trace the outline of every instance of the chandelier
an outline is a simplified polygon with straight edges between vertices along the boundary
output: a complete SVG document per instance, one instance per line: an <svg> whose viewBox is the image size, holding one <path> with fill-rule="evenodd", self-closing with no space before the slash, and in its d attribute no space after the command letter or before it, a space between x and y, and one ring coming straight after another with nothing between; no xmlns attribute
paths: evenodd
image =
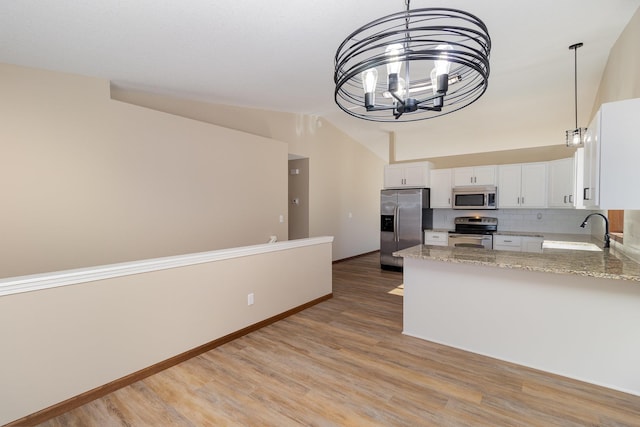
<svg viewBox="0 0 640 427"><path fill-rule="evenodd" d="M424 120L457 111L471 104L483 95L487 88L490 69L489 61L491 42L486 25L472 14L457 9L435 8L410 9L410 0L405 0L406 10L376 19L353 32L344 40L337 50L335 58L335 101L342 110L351 115L363 119L382 122Z"/></svg>
<svg viewBox="0 0 640 427"><path fill-rule="evenodd" d="M582 127L578 127L577 98L577 49L583 46L583 43L577 43L570 46L569 45L569 49L574 50L574 94L575 116L575 128L571 130L566 130L566 135L565 142L567 147L578 147L584 145L584 141L586 134L587 129Z"/></svg>

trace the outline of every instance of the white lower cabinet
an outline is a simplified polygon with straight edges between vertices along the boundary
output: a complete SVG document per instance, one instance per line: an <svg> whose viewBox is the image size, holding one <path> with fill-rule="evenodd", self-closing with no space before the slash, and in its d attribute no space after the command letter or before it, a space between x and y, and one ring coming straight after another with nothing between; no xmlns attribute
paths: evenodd
<svg viewBox="0 0 640 427"><path fill-rule="evenodd" d="M521 243L522 239L521 236L501 235L494 235L493 248L495 250L515 251L520 252L521 250Z"/></svg>
<svg viewBox="0 0 640 427"><path fill-rule="evenodd" d="M543 237L537 236L511 235L494 235L493 249L507 251L526 252L541 253L542 249Z"/></svg>
<svg viewBox="0 0 640 427"><path fill-rule="evenodd" d="M444 231L437 231L425 230L425 244L428 245L444 246L448 246L448 232Z"/></svg>
<svg viewBox="0 0 640 427"><path fill-rule="evenodd" d="M521 247L523 252L538 253L542 253L543 237L538 237L522 236L522 243Z"/></svg>

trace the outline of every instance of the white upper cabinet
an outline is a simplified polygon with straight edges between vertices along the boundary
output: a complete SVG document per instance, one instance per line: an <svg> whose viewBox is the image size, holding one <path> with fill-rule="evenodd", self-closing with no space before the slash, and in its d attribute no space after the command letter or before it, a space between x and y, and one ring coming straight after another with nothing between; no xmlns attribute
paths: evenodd
<svg viewBox="0 0 640 427"><path fill-rule="evenodd" d="M430 208L452 208L452 169L437 169L435 170L431 170L430 197Z"/></svg>
<svg viewBox="0 0 640 427"><path fill-rule="evenodd" d="M534 163L503 165L498 166L498 206L501 208L545 208L547 205L547 162Z"/></svg>
<svg viewBox="0 0 640 427"><path fill-rule="evenodd" d="M551 208L573 208L575 203L575 185L576 179L575 160L572 156L571 158L550 161L548 165L548 206Z"/></svg>
<svg viewBox="0 0 640 427"><path fill-rule="evenodd" d="M635 210L640 209L640 191L635 190L635 178L638 174L638 169L640 162L640 143L636 129L640 116L640 98L602 104L588 128L584 150L583 181L582 192L584 207L592 209L624 209Z"/></svg>
<svg viewBox="0 0 640 427"><path fill-rule="evenodd" d="M583 183L582 194L579 195L582 201L582 207L587 208L597 208L599 205L599 198L600 158L599 136L600 128L600 110L592 120L587 129L583 151Z"/></svg>
<svg viewBox="0 0 640 427"><path fill-rule="evenodd" d="M453 174L454 175L453 182L454 186L485 185L496 185L496 165L491 165L489 166L480 166L459 168L455 168Z"/></svg>
<svg viewBox="0 0 640 427"><path fill-rule="evenodd" d="M520 164L516 164L514 165L500 165L498 168L499 173L498 194L498 206L501 208L516 208L520 207L521 183L521 177L522 169Z"/></svg>
<svg viewBox="0 0 640 427"><path fill-rule="evenodd" d="M432 163L428 162L417 162L415 163L408 163L388 165L384 167L384 188L426 188L430 186L430 172Z"/></svg>

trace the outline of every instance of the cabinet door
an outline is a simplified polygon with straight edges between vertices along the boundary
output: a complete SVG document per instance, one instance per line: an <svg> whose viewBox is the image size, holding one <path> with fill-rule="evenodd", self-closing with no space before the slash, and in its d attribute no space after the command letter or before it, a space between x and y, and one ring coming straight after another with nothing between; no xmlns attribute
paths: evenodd
<svg viewBox="0 0 640 427"><path fill-rule="evenodd" d="M600 113L598 112L587 129L584 147L583 180L583 204L585 208L595 208L599 206L599 176L600 172L599 168L600 164L599 136L600 120Z"/></svg>
<svg viewBox="0 0 640 427"><path fill-rule="evenodd" d="M423 165L417 165L413 166L405 166L404 171L404 185L412 187L429 187L429 169Z"/></svg>
<svg viewBox="0 0 640 427"><path fill-rule="evenodd" d="M640 147L637 128L640 117L640 99L636 98L603 104L597 116L600 118L596 142L599 161L599 170L597 174L596 198L600 209L617 209L640 210L640 192L637 188L638 167L640 156Z"/></svg>
<svg viewBox="0 0 640 427"><path fill-rule="evenodd" d="M474 185L496 185L496 166L480 166L474 168Z"/></svg>
<svg viewBox="0 0 640 427"><path fill-rule="evenodd" d="M396 188L404 186L404 168L396 165L390 165L384 167L384 188Z"/></svg>
<svg viewBox="0 0 640 427"><path fill-rule="evenodd" d="M548 206L555 208L571 208L574 206L575 194L575 181L574 158L567 158L549 162L548 179Z"/></svg>
<svg viewBox="0 0 640 427"><path fill-rule="evenodd" d="M425 244L429 245L442 246L448 246L448 233L444 232L425 231Z"/></svg>
<svg viewBox="0 0 640 427"><path fill-rule="evenodd" d="M521 174L522 169L520 164L514 165L500 165L498 168L498 206L501 208L515 208L520 207Z"/></svg>
<svg viewBox="0 0 640 427"><path fill-rule="evenodd" d="M464 168L455 168L453 173L454 177L453 179L454 183L454 186L468 186L474 184L473 180L474 176L474 168L470 167L466 167Z"/></svg>
<svg viewBox="0 0 640 427"><path fill-rule="evenodd" d="M574 197L574 201L573 206L577 209L584 209L583 195L584 163L584 147L579 147L576 151L574 155L574 168L575 172L574 174L575 184L573 190Z"/></svg>
<svg viewBox="0 0 640 427"><path fill-rule="evenodd" d="M451 208L452 206L451 202L452 190L452 170L450 169L431 170L430 198L431 196L430 207L433 208Z"/></svg>
<svg viewBox="0 0 640 427"><path fill-rule="evenodd" d="M520 200L520 206L530 208L543 208L547 207L547 162L522 164Z"/></svg>
<svg viewBox="0 0 640 427"><path fill-rule="evenodd" d="M543 237L538 237L522 236L522 252L542 253Z"/></svg>

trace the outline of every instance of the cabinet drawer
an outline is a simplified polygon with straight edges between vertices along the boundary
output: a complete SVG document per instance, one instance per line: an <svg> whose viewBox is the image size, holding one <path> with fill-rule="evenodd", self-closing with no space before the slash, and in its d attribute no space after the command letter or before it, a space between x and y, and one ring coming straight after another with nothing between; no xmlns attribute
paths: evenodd
<svg viewBox="0 0 640 427"><path fill-rule="evenodd" d="M522 243L522 236L494 235L494 247L499 246L516 247L520 248Z"/></svg>
<svg viewBox="0 0 640 427"><path fill-rule="evenodd" d="M425 244L429 245L433 245L448 246L448 232L443 232L425 231Z"/></svg>

